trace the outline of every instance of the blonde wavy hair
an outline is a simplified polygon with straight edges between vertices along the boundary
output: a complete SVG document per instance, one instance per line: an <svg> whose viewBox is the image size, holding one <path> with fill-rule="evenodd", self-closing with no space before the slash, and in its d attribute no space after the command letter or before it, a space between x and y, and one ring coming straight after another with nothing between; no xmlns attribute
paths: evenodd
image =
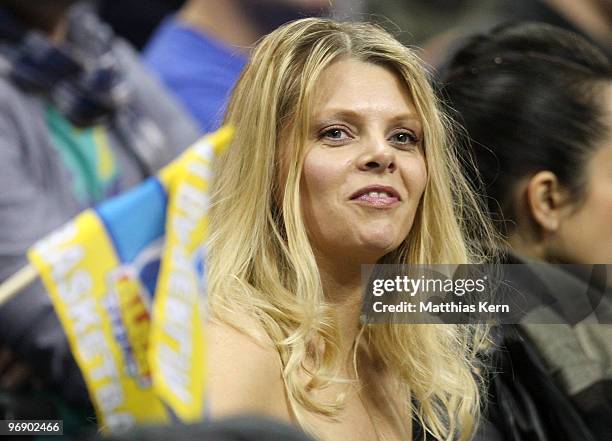
<svg viewBox="0 0 612 441"><path fill-rule="evenodd" d="M460 164L449 140L449 122L439 109L438 103L418 56L379 27L364 23L340 23L325 19L311 18L289 23L264 38L256 48L232 95L224 121L237 129L232 143L218 162L212 193L208 274L208 297L211 316L238 328L245 328L235 318L245 314L259 322L276 347L282 363L289 404L301 424L303 412L314 412L333 417L342 409L343 397L331 403L314 400L308 390L343 381L335 376L342 357L339 350L339 331L334 310L324 295L319 272L301 212L300 183L314 90L321 73L332 63L342 58L350 58L387 67L403 79L411 94L421 120L428 181L410 233L400 247L382 258L383 263L469 263L482 261L486 256L482 243L493 243L492 231L483 215L483 208L463 177ZM364 325L361 344L405 386L407 409L439 440L470 440L479 416L481 383L476 373L475 328L463 325L389 325ZM286 160L287 176L280 189L281 144L296 147ZM322 353L308 351L315 338L324 345Z"/></svg>

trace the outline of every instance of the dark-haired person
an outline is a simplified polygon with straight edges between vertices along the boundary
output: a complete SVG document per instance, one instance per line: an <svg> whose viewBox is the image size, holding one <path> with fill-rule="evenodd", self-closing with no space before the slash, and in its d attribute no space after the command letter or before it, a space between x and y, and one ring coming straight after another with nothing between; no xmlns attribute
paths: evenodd
<svg viewBox="0 0 612 441"><path fill-rule="evenodd" d="M84 6L72 0L0 0L0 282L26 265L25 251L36 241L86 208L134 185L169 161L198 136L197 128L153 78L145 72L137 55L127 44L120 40ZM38 281L0 308L0 384L18 383L15 361L25 362L34 371L33 375L77 405L87 402L87 392L47 295ZM12 406L2 401L0 408Z"/></svg>
<svg viewBox="0 0 612 441"><path fill-rule="evenodd" d="M486 34L474 37L456 53L444 75L444 94L455 116L466 129L467 135L464 146L475 158L481 177L471 176L475 184L481 179L490 213L511 250L508 255L508 263L532 261L573 264L612 263L612 71L609 59L584 39L570 32L542 24L503 25ZM493 377L494 413L508 440L588 440L607 441L612 439L612 325L590 324L574 306L587 299L583 294L593 287L574 273L544 264L529 283L528 294L541 295L545 292L553 295L561 309L545 309L557 324L502 327L504 348L500 353L502 374ZM600 306L609 312L605 297Z"/></svg>

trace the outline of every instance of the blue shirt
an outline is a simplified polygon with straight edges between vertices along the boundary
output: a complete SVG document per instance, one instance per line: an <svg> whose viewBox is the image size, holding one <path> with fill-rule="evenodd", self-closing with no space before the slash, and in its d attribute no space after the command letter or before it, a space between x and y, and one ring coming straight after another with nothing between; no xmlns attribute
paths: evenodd
<svg viewBox="0 0 612 441"><path fill-rule="evenodd" d="M173 93L177 96L196 119L204 132L209 132L219 127L223 117L229 96L248 58L237 50L218 41L200 31L191 28L176 18L172 17L165 20L156 31L144 51L145 61Z"/></svg>

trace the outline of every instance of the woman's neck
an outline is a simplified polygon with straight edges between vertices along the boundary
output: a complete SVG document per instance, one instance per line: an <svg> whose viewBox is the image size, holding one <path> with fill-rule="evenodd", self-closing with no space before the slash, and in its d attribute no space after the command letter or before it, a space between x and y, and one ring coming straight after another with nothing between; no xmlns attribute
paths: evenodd
<svg viewBox="0 0 612 441"><path fill-rule="evenodd" d="M360 330L360 319L363 295L362 290L362 284L361 265L357 264L348 264L347 262L337 261L330 262L329 260L318 259L321 281L323 290L328 301L336 308L342 339L342 351L348 354L352 349L355 341Z"/></svg>
<svg viewBox="0 0 612 441"><path fill-rule="evenodd" d="M512 250L518 254L540 260L546 260L546 250L544 244L531 238L526 238L525 236L518 233L513 233L508 240L508 244Z"/></svg>
<svg viewBox="0 0 612 441"><path fill-rule="evenodd" d="M189 0L178 14L179 19L196 29L219 40L225 44L241 48L247 53L257 40L261 37L262 33L252 19L247 16L236 0Z"/></svg>

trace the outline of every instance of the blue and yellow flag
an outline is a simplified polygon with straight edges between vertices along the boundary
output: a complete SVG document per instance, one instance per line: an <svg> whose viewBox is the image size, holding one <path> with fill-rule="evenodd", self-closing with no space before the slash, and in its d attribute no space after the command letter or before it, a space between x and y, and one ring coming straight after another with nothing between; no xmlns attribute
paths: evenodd
<svg viewBox="0 0 612 441"><path fill-rule="evenodd" d="M169 408L184 422L199 421L203 415L206 346L202 328L205 312L204 261L211 162L217 152L223 149L231 137L231 129L223 128L193 145L179 158L161 171L158 177L149 179L131 191L83 213L66 225L37 243L29 252L29 258L40 274L64 328L76 360L83 374L102 427L112 431L136 424L165 422L170 420Z"/></svg>

